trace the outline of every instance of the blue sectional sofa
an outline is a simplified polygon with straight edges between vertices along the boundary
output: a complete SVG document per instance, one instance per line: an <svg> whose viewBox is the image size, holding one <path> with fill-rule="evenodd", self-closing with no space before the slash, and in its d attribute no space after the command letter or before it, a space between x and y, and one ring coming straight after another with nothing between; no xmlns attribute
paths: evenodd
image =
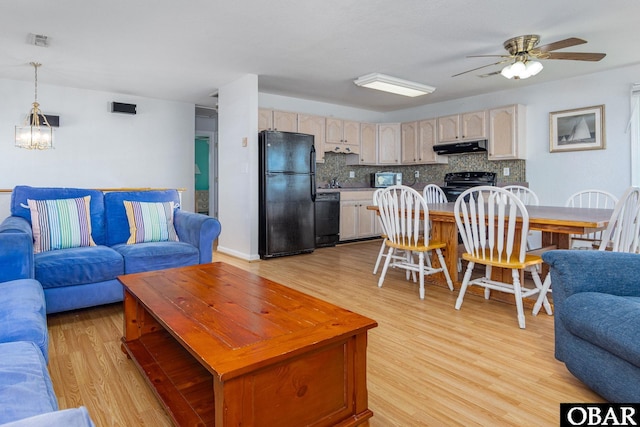
<svg viewBox="0 0 640 427"><path fill-rule="evenodd" d="M627 253L576 250L570 251L547 251L542 256L544 261L549 264L553 287L555 338L555 357L564 363L569 371L593 390L608 401L622 403L636 403L640 401L640 255Z"/></svg>
<svg viewBox="0 0 640 427"><path fill-rule="evenodd" d="M6 281L0 280L0 426L5 427L52 426L70 427L77 426L94 426L85 408L80 408L58 411L57 400L47 368L48 356L48 336L44 293L42 287L36 280L22 277Z"/></svg>
<svg viewBox="0 0 640 427"><path fill-rule="evenodd" d="M127 191L104 192L90 189L17 186L12 192L11 215L0 224L0 269L10 276L36 279L44 289L47 314L121 301L123 297L122 286L116 278L120 275L211 262L213 245L221 230L219 220L205 215L179 210L180 198L177 190ZM70 245L62 239L58 242L54 227L44 227L56 215L69 207L69 200L74 201L75 225L81 236ZM162 215L151 216L146 213L139 218L138 211L145 212L159 205L172 204L165 211L170 228L174 228L177 239L172 241L170 229L168 239L152 235L148 220ZM138 223L137 234L131 232L131 223L134 219L147 226L144 230ZM83 205L89 211L83 228ZM52 244L58 244L61 249L47 250ZM85 232L90 226L89 241ZM35 212L36 227L32 224ZM124 204L129 202L129 212ZM34 247L41 251L34 254Z"/></svg>

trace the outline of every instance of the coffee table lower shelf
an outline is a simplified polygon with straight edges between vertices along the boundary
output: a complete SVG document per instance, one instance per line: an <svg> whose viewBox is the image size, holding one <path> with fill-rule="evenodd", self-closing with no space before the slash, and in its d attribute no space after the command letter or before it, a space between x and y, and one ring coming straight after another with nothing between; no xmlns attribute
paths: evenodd
<svg viewBox="0 0 640 427"><path fill-rule="evenodd" d="M123 340L122 348L132 359L157 397L162 403L165 409L176 425L182 426L207 425L215 425L215 419L213 387L213 376L201 365L164 329L153 333L143 335L138 339L127 342Z"/></svg>

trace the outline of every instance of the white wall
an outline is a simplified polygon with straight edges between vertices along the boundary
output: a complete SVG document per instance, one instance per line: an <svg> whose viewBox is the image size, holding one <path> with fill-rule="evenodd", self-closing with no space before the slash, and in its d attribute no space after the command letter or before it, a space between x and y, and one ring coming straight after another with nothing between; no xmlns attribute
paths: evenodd
<svg viewBox="0 0 640 427"><path fill-rule="evenodd" d="M165 188L187 188L182 197L184 210L194 211L194 125L195 105L112 93L83 90L38 84L38 99L44 114L60 115L60 127L54 130L55 149L42 151L14 148L14 125L21 124L33 101L33 83L0 79L0 91L2 98L0 105L0 189L10 189L17 185L79 187L98 188L144 187ZM137 104L137 115L110 113L111 101ZM0 198L0 219L9 215L10 193L1 193Z"/></svg>
<svg viewBox="0 0 640 427"><path fill-rule="evenodd" d="M640 80L640 64L615 70L587 75L557 82L528 86L505 91L390 113L387 117L389 121L407 121L518 103L526 105L527 111L526 137L527 151L526 171L528 184L539 195L542 205L563 205L567 198L576 191L592 188L607 190L619 197L631 183L630 154L630 135L627 128L630 112L630 91L632 84ZM606 150L601 150L549 153L549 112L599 105L605 104L605 122Z"/></svg>
<svg viewBox="0 0 640 427"><path fill-rule="evenodd" d="M218 243L218 250L232 255L251 260L258 259L258 106L258 80L256 75L248 75L219 89L218 142L219 166L219 219L222 225L222 230ZM247 144L243 146L243 138L246 138Z"/></svg>

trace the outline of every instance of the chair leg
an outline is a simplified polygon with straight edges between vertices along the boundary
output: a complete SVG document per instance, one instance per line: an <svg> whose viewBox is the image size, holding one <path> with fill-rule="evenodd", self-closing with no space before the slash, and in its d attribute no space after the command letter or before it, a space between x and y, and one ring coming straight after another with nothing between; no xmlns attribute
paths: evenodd
<svg viewBox="0 0 640 427"><path fill-rule="evenodd" d="M385 248L387 239L385 238L384 238L378 255L373 271L374 276L376 273L377 275L377 271L382 258L385 256L384 253Z"/></svg>
<svg viewBox="0 0 640 427"><path fill-rule="evenodd" d="M517 269L512 269L512 274L516 305L517 309L517 316L520 329L525 329L525 321L521 288L520 275L520 271Z"/></svg>
<svg viewBox="0 0 640 427"><path fill-rule="evenodd" d="M389 265L392 259L394 251L394 247L389 247L389 250L386 256L385 263L384 263L382 272L378 282L378 287L382 287L383 282Z"/></svg>
<svg viewBox="0 0 640 427"><path fill-rule="evenodd" d="M438 257L439 262L448 285L449 288L452 292L454 290L452 281L451 279L443 257L441 249L436 249L436 253Z"/></svg>
<svg viewBox="0 0 640 427"><path fill-rule="evenodd" d="M492 267L488 265L484 268L486 268L485 273L485 277L490 280L492 275ZM488 288L484 288L484 298L488 300L490 297L491 290Z"/></svg>
<svg viewBox="0 0 640 427"><path fill-rule="evenodd" d="M424 256L424 251L423 253L422 251L418 253L419 275L419 291L420 299L423 300L425 295L424 282L425 263Z"/></svg>
<svg viewBox="0 0 640 427"><path fill-rule="evenodd" d="M551 307L547 297L548 292L551 284L551 280L550 273L548 273L542 286L539 295L535 304L534 305L532 312L533 315L537 315L542 305L544 305L546 313L551 316L552 312Z"/></svg>
<svg viewBox="0 0 640 427"><path fill-rule="evenodd" d="M455 304L455 310L459 310L462 304L465 293L468 286L475 263L470 261L467 265L467 269L464 276L461 287L460 292Z"/></svg>

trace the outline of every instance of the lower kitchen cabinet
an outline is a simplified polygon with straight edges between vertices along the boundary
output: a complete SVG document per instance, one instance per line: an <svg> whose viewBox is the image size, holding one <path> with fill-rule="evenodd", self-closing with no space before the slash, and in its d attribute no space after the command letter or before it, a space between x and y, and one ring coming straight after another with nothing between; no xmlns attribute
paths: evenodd
<svg viewBox="0 0 640 427"><path fill-rule="evenodd" d="M341 191L340 212L340 241L351 240L363 238L379 236L381 233L378 219L376 217L376 212L366 208L373 204L373 190L365 190L361 191Z"/></svg>

